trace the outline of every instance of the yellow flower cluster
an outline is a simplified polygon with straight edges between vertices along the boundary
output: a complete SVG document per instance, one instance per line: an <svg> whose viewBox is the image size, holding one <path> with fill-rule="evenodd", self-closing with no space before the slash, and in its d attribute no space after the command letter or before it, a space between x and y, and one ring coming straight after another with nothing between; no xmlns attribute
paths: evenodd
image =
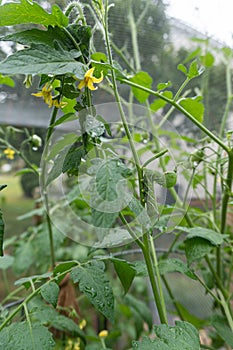
<svg viewBox="0 0 233 350"><path fill-rule="evenodd" d="M80 339L77 340L79 341L73 342L72 339L68 339L66 348L64 349L67 350L81 350L80 343Z"/></svg>
<svg viewBox="0 0 233 350"><path fill-rule="evenodd" d="M10 148L8 148L3 151L3 153L7 156L5 157L11 160L13 160L14 159L15 151Z"/></svg>
<svg viewBox="0 0 233 350"><path fill-rule="evenodd" d="M52 86L48 83L47 83L43 86L42 90L37 93L33 93L32 95L38 97L42 97L44 101L49 107L49 108L53 107L62 108L67 104L64 102L59 102L57 98L53 99L52 92Z"/></svg>

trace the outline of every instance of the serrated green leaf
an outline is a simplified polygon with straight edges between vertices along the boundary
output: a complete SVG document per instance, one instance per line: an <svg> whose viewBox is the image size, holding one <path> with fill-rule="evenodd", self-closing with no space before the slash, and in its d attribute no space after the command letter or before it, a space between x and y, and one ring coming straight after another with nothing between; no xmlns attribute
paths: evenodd
<svg viewBox="0 0 233 350"><path fill-rule="evenodd" d="M71 277L74 283L78 283L79 288L81 292L83 292L90 301L96 308L99 311L107 318L112 322L114 318L114 299L112 289L110 285L109 281L104 271L105 267L104 263L100 261L93 261L88 264L75 268L71 272Z"/></svg>
<svg viewBox="0 0 233 350"><path fill-rule="evenodd" d="M113 262L115 270L123 286L125 293L127 293L129 289L136 274L136 269L135 271L134 265L124 260L115 258L114 258L109 259Z"/></svg>
<svg viewBox="0 0 233 350"><path fill-rule="evenodd" d="M228 324L227 319L219 315L214 315L211 320L211 323L212 325L216 330L219 336L232 348L233 348L233 333Z"/></svg>
<svg viewBox="0 0 233 350"><path fill-rule="evenodd" d="M204 110L204 106L201 102L202 98L201 96L195 96L197 97L189 98L183 98L179 100L179 105L181 106L188 112L197 120L202 123L203 122Z"/></svg>
<svg viewBox="0 0 233 350"><path fill-rule="evenodd" d="M2 349L9 350L49 350L54 348L55 344L52 335L47 328L41 325L37 324L31 324L31 326L26 322L16 322L5 328L0 332L1 345Z"/></svg>
<svg viewBox="0 0 233 350"><path fill-rule="evenodd" d="M170 326L162 324L162 325L154 325L154 331L157 337L157 338L153 340L148 337L143 337L142 342L136 341L133 342L133 349L136 350L200 350L200 343L198 331L196 329L192 324L186 322L180 321L176 321L175 326Z"/></svg>
<svg viewBox="0 0 233 350"><path fill-rule="evenodd" d="M149 216L145 208L143 207L138 199L134 197L131 197L133 198L129 201L128 206L129 208L133 213L137 222L147 228L149 228L151 225L151 221Z"/></svg>
<svg viewBox="0 0 233 350"><path fill-rule="evenodd" d="M117 213L119 212L108 213L110 212L99 211L93 208L92 209L91 215L92 217L92 223L95 227L104 228L111 228L115 222L119 214Z"/></svg>
<svg viewBox="0 0 233 350"><path fill-rule="evenodd" d="M68 51L63 50L60 46L57 48L50 47L45 45L33 45L29 48L18 51L9 56L3 61L0 64L0 70L2 74L12 74L10 75L19 74L53 74L55 75L71 73L71 74L75 74L78 79L83 79L85 72L85 65L75 60L77 56L77 52L73 53Z"/></svg>
<svg viewBox="0 0 233 350"><path fill-rule="evenodd" d="M192 272L182 260L174 258L170 258L172 259L168 259L159 261L159 270L161 275L172 272L179 272L187 276L192 279L197 279L193 272Z"/></svg>
<svg viewBox="0 0 233 350"><path fill-rule="evenodd" d="M213 248L213 245L207 240L202 238L196 237L195 238L191 238L186 241L185 242L185 251L188 263L188 265L191 265L191 263L202 258L209 253L210 253Z"/></svg>
<svg viewBox="0 0 233 350"><path fill-rule="evenodd" d="M0 256L3 256L4 255L3 250L4 233L4 224L3 215L1 209L0 210Z"/></svg>
<svg viewBox="0 0 233 350"><path fill-rule="evenodd" d="M0 257L0 269L5 270L12 266L14 262L14 257L9 255L5 255L5 256Z"/></svg>
<svg viewBox="0 0 233 350"><path fill-rule="evenodd" d="M132 171L124 165L120 159L115 158L111 158L106 161L101 162L101 164L98 168L96 175L96 189L98 193L101 198L101 201L111 202L119 198L119 190L122 184L123 188L125 183L124 179L132 175ZM95 206L95 208L100 209Z"/></svg>
<svg viewBox="0 0 233 350"><path fill-rule="evenodd" d="M64 26L64 27L68 25L68 18L65 16L57 5L53 5L51 14L46 11L38 4L34 2L25 0L21 0L20 2L16 3L7 3L1 6L0 7L0 26L9 26L19 24L28 24L26 23L40 24L46 26L52 25L53 26Z"/></svg>
<svg viewBox="0 0 233 350"><path fill-rule="evenodd" d="M73 336L79 336L85 344L85 334L73 320L59 313L53 308L44 303L42 299L38 298L33 298L28 305L30 313L31 318L35 321L39 322L44 325L48 327L52 327L56 329L67 333Z"/></svg>
<svg viewBox="0 0 233 350"><path fill-rule="evenodd" d="M130 81L147 88L151 88L152 83L153 81L150 75L146 72L145 72L142 71L135 74L134 77L130 78ZM132 87L132 91L137 100L141 103L144 103L147 99L149 97L149 93L146 92L141 90L138 88Z"/></svg>
<svg viewBox="0 0 233 350"><path fill-rule="evenodd" d="M56 308L58 300L59 291L60 291L59 287L57 284L57 283L51 281L51 282L48 283L43 285L41 288L41 294L45 301L52 305L52 306Z"/></svg>
<svg viewBox="0 0 233 350"><path fill-rule="evenodd" d="M224 235L220 234L220 233L213 230L202 227L193 227L193 228L186 230L189 232L185 239L185 241L196 237L202 238L208 241L213 245L218 246L216 245L221 245L224 241L224 239L228 236Z"/></svg>

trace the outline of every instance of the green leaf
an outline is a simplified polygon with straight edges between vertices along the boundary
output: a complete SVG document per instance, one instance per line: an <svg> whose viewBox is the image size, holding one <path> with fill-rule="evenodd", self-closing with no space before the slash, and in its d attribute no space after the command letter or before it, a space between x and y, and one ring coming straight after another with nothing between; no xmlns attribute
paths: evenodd
<svg viewBox="0 0 233 350"><path fill-rule="evenodd" d="M151 88L152 83L153 81L150 75L146 72L141 71L134 75L134 77L130 78L130 81L147 88ZM141 103L144 103L147 99L149 97L149 93L146 92L141 90L138 88L132 87L132 91L137 100Z"/></svg>
<svg viewBox="0 0 233 350"><path fill-rule="evenodd" d="M31 285L31 281L35 284L36 282L40 282L45 279L46 281L50 276L51 278L52 273L51 272L47 272L47 273L40 275L35 275L27 277L20 278L19 280L15 281L15 285L23 285L26 287L24 288L29 288Z"/></svg>
<svg viewBox="0 0 233 350"><path fill-rule="evenodd" d="M31 318L36 321L50 328L51 327L61 331L66 332L71 335L80 337L85 344L85 334L73 320L57 312L56 309L52 308L43 302L43 300L39 298L34 298L29 302L28 306L30 313Z"/></svg>
<svg viewBox="0 0 233 350"><path fill-rule="evenodd" d="M213 66L215 59L213 55L209 52L208 51L205 55L201 56L201 61L204 66L208 68L211 68Z"/></svg>
<svg viewBox="0 0 233 350"><path fill-rule="evenodd" d="M154 331L157 337L157 338L153 340L148 337L143 337L142 342L136 341L133 342L133 349L136 350L200 350L200 345L199 336L198 332L194 326L189 323L181 321L176 321L174 327L166 325L154 325Z"/></svg>
<svg viewBox="0 0 233 350"><path fill-rule="evenodd" d="M136 274L136 271L133 265L125 260L114 258L109 259L113 262L115 270L123 286L125 293L127 293L129 289Z"/></svg>
<svg viewBox="0 0 233 350"><path fill-rule="evenodd" d="M150 106L151 110L154 112L155 112L160 109L164 107L167 103L167 102L163 100L158 98L159 99L155 99L153 103ZM165 91L161 93L161 95L166 97L170 99L172 99L173 95L171 91Z"/></svg>
<svg viewBox="0 0 233 350"><path fill-rule="evenodd" d="M204 110L204 106L201 102L202 98L201 96L195 96L197 97L189 98L183 98L179 100L179 105L181 106L197 120L202 123L203 122Z"/></svg>
<svg viewBox="0 0 233 350"><path fill-rule="evenodd" d="M26 322L16 322L5 328L0 332L1 348L7 350L49 350L54 348L55 344L52 335L47 328L41 325L37 324L31 324L31 326Z"/></svg>
<svg viewBox="0 0 233 350"><path fill-rule="evenodd" d="M15 83L13 79L7 76L4 76L0 74L0 85L6 85L12 87L16 86L15 85Z"/></svg>
<svg viewBox="0 0 233 350"><path fill-rule="evenodd" d="M59 290L60 292L59 286L54 282L50 282L46 284L44 284L41 288L41 294L44 299L50 304L51 304L56 308L58 300Z"/></svg>
<svg viewBox="0 0 233 350"><path fill-rule="evenodd" d="M183 319L190 323L194 326L199 329L206 325L207 323L208 322L204 320L199 318L193 314L188 311L182 304L177 301L176 302L176 306L177 306L179 310L179 314L181 314Z"/></svg>
<svg viewBox="0 0 233 350"><path fill-rule="evenodd" d="M50 151L47 159L48 161L56 157L59 153L59 152L63 150L65 146L68 146L73 144L78 138L77 134L73 133L68 133L70 134L66 134L54 144Z"/></svg>
<svg viewBox="0 0 233 350"><path fill-rule="evenodd" d="M92 137L94 138L99 137L105 132L105 127L103 123L97 119L90 115L87 115L86 118L84 125L86 133Z"/></svg>
<svg viewBox="0 0 233 350"><path fill-rule="evenodd" d="M186 75L187 75L187 71L188 72L186 67L182 64L179 64L177 67L177 69Z"/></svg>
<svg viewBox="0 0 233 350"><path fill-rule="evenodd" d="M73 144L69 149L65 157L64 162L62 167L62 171L63 173L67 172L70 175L78 175L79 167L79 166L81 163L82 158L85 156L86 152L82 144L80 145Z"/></svg>
<svg viewBox="0 0 233 350"><path fill-rule="evenodd" d="M227 319L219 315L214 315L212 318L211 323L212 325L216 330L219 336L232 348L233 348L233 333L228 324Z"/></svg>
<svg viewBox="0 0 233 350"><path fill-rule="evenodd" d="M5 256L0 257L0 269L5 270L12 266L14 262L14 257L9 255L5 255Z"/></svg>
<svg viewBox="0 0 233 350"><path fill-rule="evenodd" d="M149 228L151 225L151 221L149 216L145 208L143 207L138 199L134 197L132 197L128 204L129 209L132 211L135 217L135 218L139 224L145 226L143 227Z"/></svg>
<svg viewBox="0 0 233 350"><path fill-rule="evenodd" d="M206 255L210 253L213 248L213 245L207 240L202 238L196 237L194 238L192 238L185 241L185 251L188 263L189 266L192 262L193 262L202 258Z"/></svg>
<svg viewBox="0 0 233 350"><path fill-rule="evenodd" d="M174 258L170 258L172 259L168 259L159 261L159 270L161 274L162 275L172 272L179 272L187 276L192 279L196 280L197 279L193 272L192 272L182 260Z"/></svg>
<svg viewBox="0 0 233 350"><path fill-rule="evenodd" d="M106 267L102 261L93 261L85 265L75 268L71 272L71 277L75 283L79 283L79 288L81 292L83 292L90 301L96 308L99 311L107 318L112 322L114 318L114 299L112 289L109 283L109 281L104 271Z"/></svg>
<svg viewBox="0 0 233 350"><path fill-rule="evenodd" d="M74 266L78 264L74 261L67 261L63 263L61 263L54 268L53 273L54 277L56 277L56 280L58 284L64 279L65 275L63 273L67 271L68 272ZM59 275L62 274L62 276Z"/></svg>
<svg viewBox="0 0 233 350"><path fill-rule="evenodd" d="M101 162L96 174L96 189L98 194L101 198L101 201L105 201L110 202L115 200L119 198L119 191L123 188L125 183L124 179L132 175L132 171L124 165L120 159L116 158L111 158L106 161Z"/></svg>
<svg viewBox="0 0 233 350"><path fill-rule="evenodd" d="M78 79L83 79L85 72L85 65L75 60L77 57L77 52L72 53L68 51L63 50L61 46L57 48L50 47L45 45L34 45L34 43L31 47L23 50L20 50L9 56L5 60L0 63L0 70L2 74L12 74L10 75L19 74L53 74L55 75L71 73L71 74L75 74Z"/></svg>
<svg viewBox="0 0 233 350"><path fill-rule="evenodd" d="M0 6L0 26L9 26L19 24L24 24L28 23L39 24L46 26L52 25L53 26L64 26L64 27L68 25L68 18L65 16L57 5L52 5L52 14L50 14L46 11L38 4L34 2L25 0L21 0L20 2L16 3L8 3Z"/></svg>
<svg viewBox="0 0 233 350"><path fill-rule="evenodd" d="M117 213L119 212L108 213L110 212L99 211L93 208L92 209L91 215L92 217L92 224L96 227L109 228L113 227L113 225L115 222L119 214Z"/></svg>
<svg viewBox="0 0 233 350"><path fill-rule="evenodd" d="M190 65L189 70L187 76L190 80L200 75L201 72L200 71L198 67L197 61L195 59Z"/></svg>
<svg viewBox="0 0 233 350"><path fill-rule="evenodd" d="M4 184L5 185L0 185L0 191L1 191L8 186Z"/></svg>
<svg viewBox="0 0 233 350"><path fill-rule="evenodd" d="M159 83L157 86L157 90L160 91L165 89L171 86L172 85L171 81L166 82L168 83Z"/></svg>
<svg viewBox="0 0 233 350"><path fill-rule="evenodd" d="M0 256L3 256L4 255L3 251L3 247L4 233L4 222L2 212L0 208Z"/></svg>
<svg viewBox="0 0 233 350"><path fill-rule="evenodd" d="M217 246L217 245L221 245L224 241L224 240L227 236L228 235L223 235L213 230L202 227L196 227L186 230L189 232L185 239L186 240L191 239L197 237L202 238L209 241L211 244Z"/></svg>

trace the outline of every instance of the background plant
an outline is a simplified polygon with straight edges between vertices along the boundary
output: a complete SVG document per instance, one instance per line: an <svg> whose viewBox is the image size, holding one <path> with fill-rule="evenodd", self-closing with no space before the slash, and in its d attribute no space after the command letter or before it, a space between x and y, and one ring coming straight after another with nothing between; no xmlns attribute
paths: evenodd
<svg viewBox="0 0 233 350"><path fill-rule="evenodd" d="M204 348L217 349L224 345L232 347L232 335L233 325L231 305L231 285L232 269L231 233L227 223L227 214L231 201L233 155L230 131L225 132L232 99L231 86L231 49L222 50L226 66L226 105L219 132L213 133L204 118L204 109L199 92L201 88L205 99L208 92L208 79L201 80L203 75L213 64L212 54L201 49L189 54L185 62L177 66L184 80L176 90L169 82L153 81L139 52L140 35L137 31L137 10L129 5L129 32L132 38L129 48L134 58L129 62L127 50L120 50L114 40L111 48L111 29L107 15L112 11L110 3L95 0L83 7L91 14L98 25L103 38L102 47L106 46L106 52L99 52L99 43L92 40L92 29L87 24L81 3L72 3L62 12L58 6L52 5L51 14L35 3L21 1L18 5L11 3L0 6L0 26L34 23L36 27L11 34L3 39L26 44L24 49L14 53L0 63L0 72L5 75L25 74L29 83L32 75L40 75L39 92L35 93L52 109L49 126L45 138L44 152L40 169L32 163L22 150L15 148L8 138L2 138L3 150L11 149L26 162L28 170L40 175L43 205L30 215L38 214L45 219L23 234L15 244L15 258L7 256L1 257L2 270L14 265L20 274L36 265L36 274L23 277L16 281L18 289L8 294L2 303L0 342L7 349L26 348L30 349L75 348L97 349L104 348L163 349L197 349ZM73 243L53 226L53 209L58 207L61 219L70 223L65 204L51 203L48 193L49 186L62 174L68 174L67 183L68 192L66 205L75 210L85 223L93 225L99 234L100 245L95 249L88 249ZM196 318L176 300L167 276L171 272L178 272L190 279L199 282L212 299L215 310L213 317L202 320ZM101 202L96 201L95 208L90 207L80 191L81 181L79 175L85 173L86 167L101 189L101 198L110 202L118 198L116 189L122 179L134 195L123 209L110 214L101 208ZM112 124L96 113L92 97L92 84L103 79L103 89L114 97L121 119L119 123ZM88 326L83 330L81 317L75 307L62 310L59 300L59 285L68 273L79 290L80 308L89 305L90 314L85 316ZM175 108L200 131L194 140L165 129L165 125ZM117 230L122 224L135 243L127 242L125 255L121 248L104 249L114 242L101 234L104 228ZM151 302L146 284L139 288L139 276L148 276L159 319L154 327L148 306L139 300L145 292L145 302ZM64 138L56 139L56 128L77 120L80 126L81 134L69 133ZM201 208L186 207L191 188L197 192L204 188L204 200ZM165 288L180 320L169 326L167 306L164 295ZM155 184L170 192L173 199L174 205L158 202ZM209 345L200 345L198 329L205 327L212 329L208 336L213 339ZM170 233L169 247L160 254L157 245L159 237L165 238ZM120 147L111 149L104 147L102 140L103 136L113 141L120 138ZM175 190L177 176L186 178L184 195L180 198L180 192ZM93 330L90 303L97 310L99 329ZM144 114L141 120L131 107L134 101L140 102ZM181 138L192 145L193 153L182 151L180 144ZM52 328L64 333L64 340L53 341ZM95 198L96 192L90 180L89 194ZM162 109L166 112L159 118L154 118L154 113ZM6 303L16 298L12 311ZM129 324L128 334L123 328L126 319ZM175 167L172 157L176 147L176 162ZM27 144L32 143L33 135L28 135ZM120 62L127 69L122 69L117 58L118 53ZM150 158L142 159L147 153L151 154ZM3 229L1 229L1 246L3 242ZM207 186L212 176L212 187ZM97 333L106 328L109 332ZM165 141L169 145L168 149L164 148ZM62 316L58 311L67 311ZM195 89L195 80L199 89ZM32 16L28 18L29 9ZM53 165L48 169L49 162Z"/></svg>

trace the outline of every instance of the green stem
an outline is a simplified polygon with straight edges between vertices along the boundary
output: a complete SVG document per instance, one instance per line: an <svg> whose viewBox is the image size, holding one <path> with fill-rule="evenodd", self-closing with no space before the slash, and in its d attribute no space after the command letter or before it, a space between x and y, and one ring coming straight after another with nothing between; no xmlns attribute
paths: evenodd
<svg viewBox="0 0 233 350"><path fill-rule="evenodd" d="M170 297L173 304L180 319L183 320L184 320L183 316L180 310L179 305L175 299L175 298L171 289L168 283L166 278L164 277L166 276L162 276L163 282L165 286L169 296Z"/></svg>
<svg viewBox="0 0 233 350"><path fill-rule="evenodd" d="M50 212L49 203L46 185L45 180L46 182L45 175L45 170L47 159L49 144L49 142L53 132L54 126L53 126L57 117L58 109L57 107L54 107L51 117L49 126L47 132L45 145L44 156L42 166L41 183L43 191L43 195L45 204L46 214L46 219L48 230L49 236L50 248L51 268L55 267L55 252L54 247L53 232L52 225L50 217Z"/></svg>
<svg viewBox="0 0 233 350"><path fill-rule="evenodd" d="M150 234L150 248L154 265L156 275L157 279L158 288L160 297L160 302L163 314L166 322L164 323L168 324L166 308L165 300L162 285L161 278L159 269L158 264L156 252L154 244L153 238Z"/></svg>
<svg viewBox="0 0 233 350"><path fill-rule="evenodd" d="M122 123L130 146L137 171L138 177L139 186L140 194L140 200L142 205L145 206L145 198L144 185L143 172L137 152L132 138L124 112L121 101L118 91L116 80L115 71L112 69L111 73L113 89L115 98L117 103L121 118ZM146 264L153 293L155 301L158 311L161 323L167 323L167 319L163 309L161 303L160 297L156 282L152 263L150 253L149 240L147 232L143 237L143 242L144 244L140 247L142 250ZM105 30L105 38L108 57L110 65L113 66L113 61L110 44L108 32L108 21L107 14L108 4L108 0L106 2L104 30Z"/></svg>
<svg viewBox="0 0 233 350"><path fill-rule="evenodd" d="M132 0L129 7L129 23L131 31L132 47L133 45L134 59L135 63L136 71L140 71L141 69L141 65L140 60L138 43L137 34L137 29L132 9Z"/></svg>
<svg viewBox="0 0 233 350"><path fill-rule="evenodd" d="M152 90L141 85L135 83L127 79L121 77L117 78L123 83L127 84L127 85L135 87L144 91L161 99L173 106L182 113L189 119L201 130L214 141L223 149L228 153L229 152L229 148L228 147L219 137L214 134L201 123L191 114L184 108L172 99L170 99L156 91Z"/></svg>

